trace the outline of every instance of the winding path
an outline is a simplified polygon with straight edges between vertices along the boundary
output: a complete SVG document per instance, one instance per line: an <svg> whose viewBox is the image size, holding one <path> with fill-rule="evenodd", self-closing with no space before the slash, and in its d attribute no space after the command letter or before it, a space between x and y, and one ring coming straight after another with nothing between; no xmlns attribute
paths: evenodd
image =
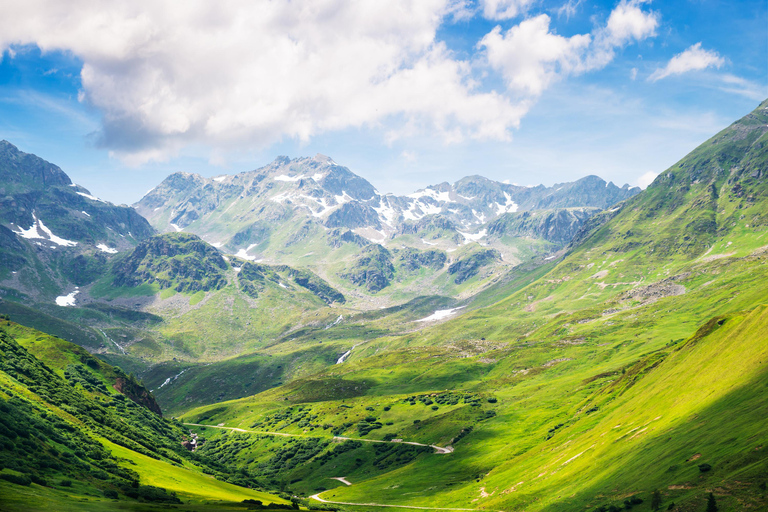
<svg viewBox="0 0 768 512"><path fill-rule="evenodd" d="M361 503L341 502L326 500L320 497L320 492L308 498L322 503L355 506L363 506L407 509L428 510L460 511L475 512L493 512L491 511L481 511L481 509L432 507L369 503ZM434 449L436 454L448 454L454 451L453 446L443 447L399 440L393 440L389 441L346 437L340 436L333 436L333 439L358 441L372 443L393 443L408 444L418 446L428 446ZM288 437L312 437L317 438L322 436L302 434L295 434L279 432L245 430L240 428L201 424L185 422L184 425L196 426L214 428L229 430L237 432ZM348 486L353 484L343 477L330 477Z"/></svg>
<svg viewBox="0 0 768 512"><path fill-rule="evenodd" d="M325 500L319 496L321 493L310 496L310 498L322 503L333 504L357 506L383 507L392 508L416 509L423 510L435 510L458 511L466 511L479 512L479 509L461 508L449 508L433 507L419 506L397 505L386 504L368 503L361 503L341 502Z"/></svg>
<svg viewBox="0 0 768 512"><path fill-rule="evenodd" d="M399 440L393 440L389 441L338 436L333 436L333 439L344 440L349 440L372 443L393 443L406 444L418 446L430 447L434 449L436 454L448 454L453 452L454 448L450 446L446 447L441 447L434 445L429 445L415 442L411 442ZM246 430L240 428L219 426L184 422L184 425L196 426L231 430L236 432L289 437L323 438L323 436L302 434L295 434L279 432L261 431Z"/></svg>

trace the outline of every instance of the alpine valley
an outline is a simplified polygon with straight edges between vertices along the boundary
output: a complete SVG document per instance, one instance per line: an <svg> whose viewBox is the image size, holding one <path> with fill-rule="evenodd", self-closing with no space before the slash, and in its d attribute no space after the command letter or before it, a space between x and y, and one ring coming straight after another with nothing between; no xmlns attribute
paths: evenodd
<svg viewBox="0 0 768 512"><path fill-rule="evenodd" d="M594 176L552 186L524 187L470 175L456 182L435 184L407 196L386 195L330 157L278 158L262 169L210 178L188 173L173 173L132 206L117 206L95 197L56 166L2 141L0 154L0 509L9 511L64 510L261 510L302 509L372 511L387 507L435 510L541 511L704 510L715 496L719 510L767 510L768 498L768 100L661 173L647 189L620 187Z"/></svg>

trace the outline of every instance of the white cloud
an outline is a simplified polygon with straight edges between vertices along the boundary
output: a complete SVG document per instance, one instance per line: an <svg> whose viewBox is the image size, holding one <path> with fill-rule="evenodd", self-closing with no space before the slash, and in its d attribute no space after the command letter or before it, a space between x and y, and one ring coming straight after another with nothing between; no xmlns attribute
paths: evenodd
<svg viewBox="0 0 768 512"><path fill-rule="evenodd" d="M567 37L556 34L550 27L550 16L543 14L526 20L504 32L498 25L478 43L478 47L484 48L489 65L503 75L510 90L524 97L536 98L553 82L565 76L604 68L614 59L617 49L633 42L641 41L654 35L659 21L657 13L642 11L639 1L622 0L611 13L605 25L597 28L590 34L579 34Z"/></svg>
<svg viewBox="0 0 768 512"><path fill-rule="evenodd" d="M521 14L526 12L534 0L481 0L483 16L487 19L494 20L505 20L514 18Z"/></svg>
<svg viewBox="0 0 768 512"><path fill-rule="evenodd" d="M13 49L12 45L36 44L44 51L70 51L83 61L81 100L97 108L104 117L99 142L115 155L132 164L168 158L190 143L203 143L217 150L246 145L265 147L286 137L305 141L320 133L352 127L377 126L390 120L441 134L446 141L480 138L506 139L528 109L495 92L479 91L470 63L459 60L436 40L436 30L447 18L465 15L466 2L449 0L391 1L298 0L294 1L244 0L220 3L185 1L183 9L169 0L75 1L31 0L9 4L0 20L0 49Z"/></svg>
<svg viewBox="0 0 768 512"><path fill-rule="evenodd" d="M640 176L637 180L636 183L637 186L643 189L647 188L655 179L659 174L654 172L649 171Z"/></svg>
<svg viewBox="0 0 768 512"><path fill-rule="evenodd" d="M581 65L581 58L591 41L590 35L576 35L568 38L552 33L549 26L550 20L549 15L543 14L524 21L502 34L501 27L497 26L479 42L479 46L484 47L490 65L501 72L505 79L509 88L524 95L539 96L558 76L568 74L578 69Z"/></svg>
<svg viewBox="0 0 768 512"><path fill-rule="evenodd" d="M412 151L405 150L401 152L401 158L405 161L409 163L412 163L416 161L417 157L416 153Z"/></svg>
<svg viewBox="0 0 768 512"><path fill-rule="evenodd" d="M664 68L660 68L655 71L649 76L648 80L654 82L668 77L674 75L678 75L693 71L706 69L712 67L719 68L726 62L717 52L705 50L701 48L701 42L699 42L673 57Z"/></svg>
<svg viewBox="0 0 768 512"><path fill-rule="evenodd" d="M621 48L633 42L639 42L656 35L656 29L659 24L659 13L643 11L640 7L642 0L622 0L611 12L605 26L595 32L594 44L590 54L586 57L585 65L586 69L600 69L604 67L614 59L617 48Z"/></svg>
<svg viewBox="0 0 768 512"><path fill-rule="evenodd" d="M634 81L635 80L636 80L638 72L638 69L633 67L630 71L630 79Z"/></svg>

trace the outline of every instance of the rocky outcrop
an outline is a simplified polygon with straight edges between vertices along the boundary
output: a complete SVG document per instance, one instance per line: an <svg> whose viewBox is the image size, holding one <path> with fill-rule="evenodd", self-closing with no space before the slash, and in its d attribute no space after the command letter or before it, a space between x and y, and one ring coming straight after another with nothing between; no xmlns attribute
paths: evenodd
<svg viewBox="0 0 768 512"><path fill-rule="evenodd" d="M457 261L450 265L448 269L448 273L456 276L454 280L455 284L461 284L466 281L477 275L481 268L501 259L500 253L494 249L485 249L476 252Z"/></svg>
<svg viewBox="0 0 768 512"><path fill-rule="evenodd" d="M163 415L160 407L155 400L154 395L142 385L130 377L119 376L115 381L113 388L134 402L145 407L159 416Z"/></svg>
<svg viewBox="0 0 768 512"><path fill-rule="evenodd" d="M187 233L169 233L153 237L139 244L130 255L114 264L113 269L115 286L127 286L134 287L144 283L157 283L161 289L172 288L179 292L190 291L204 291L220 289L226 284L225 272L227 264L218 251L195 235Z"/></svg>
<svg viewBox="0 0 768 512"><path fill-rule="evenodd" d="M395 271L392 261L392 254L386 249L378 244L371 244L363 249L360 254L356 259L349 272L341 274L341 277L348 280L358 286L365 287L370 293L375 293L390 285L391 280L394 276Z"/></svg>

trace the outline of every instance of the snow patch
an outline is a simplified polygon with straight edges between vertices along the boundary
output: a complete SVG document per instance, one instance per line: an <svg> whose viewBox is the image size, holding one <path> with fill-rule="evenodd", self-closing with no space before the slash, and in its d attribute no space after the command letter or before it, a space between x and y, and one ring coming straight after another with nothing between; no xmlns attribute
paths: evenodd
<svg viewBox="0 0 768 512"><path fill-rule="evenodd" d="M500 215L504 213L513 213L518 211L519 205L513 201L511 197L508 193L504 192L505 200L505 204L503 205L496 203L497 215Z"/></svg>
<svg viewBox="0 0 768 512"><path fill-rule="evenodd" d="M311 178L315 181L317 182L321 180L321 179L325 177L325 174L321 173L315 173Z"/></svg>
<svg viewBox="0 0 768 512"><path fill-rule="evenodd" d="M238 250L238 251L235 255L235 256L246 260L253 261L257 258L253 256L248 255L248 251L249 251L257 245L258 244L252 244L247 247L248 248Z"/></svg>
<svg viewBox="0 0 768 512"><path fill-rule="evenodd" d="M58 306L66 307L69 306L75 306L75 296L79 293L79 289L75 289L74 291L67 295L56 297L55 301Z"/></svg>
<svg viewBox="0 0 768 512"><path fill-rule="evenodd" d="M77 194L92 200L94 201L106 203L107 202L103 200L94 196L93 195L78 191Z"/></svg>
<svg viewBox="0 0 768 512"><path fill-rule="evenodd" d="M119 251L118 250L113 248L108 247L107 245L102 243L95 246L103 252L111 254L115 254Z"/></svg>
<svg viewBox="0 0 768 512"><path fill-rule="evenodd" d="M291 182L296 182L302 179L306 178L306 176L302 175L292 177L287 175L282 174L282 175L277 176L273 179L276 181Z"/></svg>
<svg viewBox="0 0 768 512"><path fill-rule="evenodd" d="M177 225L173 223L170 223L170 226L173 227L176 232L178 232L182 231L182 228L181 228Z"/></svg>
<svg viewBox="0 0 768 512"><path fill-rule="evenodd" d="M482 224L483 223L485 222L485 214L481 212L477 212L476 210L472 209L472 212L474 216L478 219L478 223Z"/></svg>
<svg viewBox="0 0 768 512"><path fill-rule="evenodd" d="M33 223L31 227L25 230L19 226L16 234L26 239L42 239L47 240L59 246L70 247L76 246L79 243L64 239L53 234L50 229L47 228L41 220L37 218L33 211Z"/></svg>
<svg viewBox="0 0 768 512"><path fill-rule="evenodd" d="M460 306L455 308L443 310L436 310L432 315L415 321L419 322L423 322L440 320L448 317L452 315L457 311L464 308L464 306Z"/></svg>
<svg viewBox="0 0 768 512"><path fill-rule="evenodd" d="M466 233L459 231L459 235L460 234L464 237L467 242L474 241L478 241L485 237L487 233L487 229L484 229L474 234Z"/></svg>
<svg viewBox="0 0 768 512"><path fill-rule="evenodd" d="M450 196L450 192L440 192L434 189L428 187L428 188L421 190L407 196L411 198L418 199L422 197L430 197L438 201L447 202L451 202Z"/></svg>
<svg viewBox="0 0 768 512"><path fill-rule="evenodd" d="M89 217L90 217L90 214L89 214L85 211L80 212Z"/></svg>
<svg viewBox="0 0 768 512"><path fill-rule="evenodd" d="M374 207L373 209L377 212L379 219L389 226L394 226L395 222L397 218L397 211L393 208L391 206L387 200L386 206L383 199L378 208Z"/></svg>
<svg viewBox="0 0 768 512"><path fill-rule="evenodd" d="M213 178L213 181L220 182L224 181L226 178L226 176L218 176Z"/></svg>
<svg viewBox="0 0 768 512"><path fill-rule="evenodd" d="M223 245L223 243L221 242L217 242L213 243L210 243L210 245L217 249L222 247Z"/></svg>

